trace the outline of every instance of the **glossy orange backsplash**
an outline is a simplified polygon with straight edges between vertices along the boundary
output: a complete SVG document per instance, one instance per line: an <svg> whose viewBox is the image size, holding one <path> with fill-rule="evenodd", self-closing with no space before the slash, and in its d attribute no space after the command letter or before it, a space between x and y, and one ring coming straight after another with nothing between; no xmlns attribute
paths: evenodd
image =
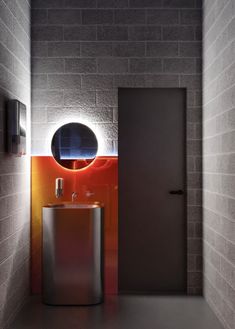
<svg viewBox="0 0 235 329"><path fill-rule="evenodd" d="M32 156L32 182L32 189L31 240L31 288L33 293L41 293L41 268L42 264L41 257L41 242L42 226L41 221L42 207L48 203L51 203L71 201L71 195L73 191L78 192L78 197L77 202L89 202L98 201L104 203L105 208L104 223L105 282L105 294L117 294L117 272L118 250L118 178L118 161L117 157L97 157L93 164L86 168L75 172L62 168L51 156ZM55 197L55 180L58 176L64 178L64 196L58 201Z"/></svg>

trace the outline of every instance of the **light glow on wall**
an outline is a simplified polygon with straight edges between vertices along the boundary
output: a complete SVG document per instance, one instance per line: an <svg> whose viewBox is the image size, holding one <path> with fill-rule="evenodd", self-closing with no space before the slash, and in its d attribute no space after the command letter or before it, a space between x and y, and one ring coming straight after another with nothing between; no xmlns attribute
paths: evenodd
<svg viewBox="0 0 235 329"><path fill-rule="evenodd" d="M41 293L41 268L42 264L41 260L42 227L42 207L48 203L57 204L58 200L55 195L54 185L56 178L60 177L64 179L64 194L58 202L70 202L72 191L78 192L78 202L83 203L93 203L98 202L104 204L104 269L105 273L104 278L104 286L106 294L117 294L118 288L118 193L118 157L97 157L93 165L78 171L67 169L61 166L50 156L32 156L32 196L31 249L31 285L33 293Z"/></svg>
<svg viewBox="0 0 235 329"><path fill-rule="evenodd" d="M89 121L81 119L78 120L77 118L71 118L63 120L60 121L49 130L48 135L46 149L46 154L42 154L46 156L50 156L52 155L51 148L51 142L54 135L57 130L62 126L66 124L74 122L75 123L80 123L85 125L91 129L95 134L98 142L98 147L97 156L101 156L104 155L105 149L104 140L102 137L102 131L96 126L90 123Z"/></svg>

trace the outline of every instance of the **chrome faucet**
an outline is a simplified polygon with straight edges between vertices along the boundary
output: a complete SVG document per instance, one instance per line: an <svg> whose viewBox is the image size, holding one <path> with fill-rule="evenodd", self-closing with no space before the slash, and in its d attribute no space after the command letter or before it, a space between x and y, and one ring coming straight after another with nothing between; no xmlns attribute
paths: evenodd
<svg viewBox="0 0 235 329"><path fill-rule="evenodd" d="M72 192L72 202L74 202L77 198L78 197L78 193L76 192Z"/></svg>

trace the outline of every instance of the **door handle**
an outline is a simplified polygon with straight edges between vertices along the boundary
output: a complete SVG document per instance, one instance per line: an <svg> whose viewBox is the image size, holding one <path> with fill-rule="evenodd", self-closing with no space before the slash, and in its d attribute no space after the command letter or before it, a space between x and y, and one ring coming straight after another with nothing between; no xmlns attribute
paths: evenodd
<svg viewBox="0 0 235 329"><path fill-rule="evenodd" d="M184 193L184 191L182 190L173 190L169 191L169 194L174 195L183 195Z"/></svg>

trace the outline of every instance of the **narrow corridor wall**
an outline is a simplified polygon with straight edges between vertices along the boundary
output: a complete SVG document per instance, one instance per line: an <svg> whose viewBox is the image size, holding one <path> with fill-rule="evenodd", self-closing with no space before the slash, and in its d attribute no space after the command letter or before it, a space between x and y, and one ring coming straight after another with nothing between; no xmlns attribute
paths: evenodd
<svg viewBox="0 0 235 329"><path fill-rule="evenodd" d="M203 227L204 257L204 292L207 300L226 328L235 329L235 4L234 0L217 1L204 0L204 44L203 93L204 97L203 104L203 158L203 213L204 223Z"/></svg>
<svg viewBox="0 0 235 329"><path fill-rule="evenodd" d="M29 275L30 243L30 130L30 35L30 21L31 13L30 2L27 0L0 0L0 328L4 328L11 321L27 299L29 295ZM20 158L8 155L5 151L5 137L6 129L5 125L6 115L6 104L9 99L18 99L27 106L27 120L28 124L27 135L27 144L28 155Z"/></svg>

